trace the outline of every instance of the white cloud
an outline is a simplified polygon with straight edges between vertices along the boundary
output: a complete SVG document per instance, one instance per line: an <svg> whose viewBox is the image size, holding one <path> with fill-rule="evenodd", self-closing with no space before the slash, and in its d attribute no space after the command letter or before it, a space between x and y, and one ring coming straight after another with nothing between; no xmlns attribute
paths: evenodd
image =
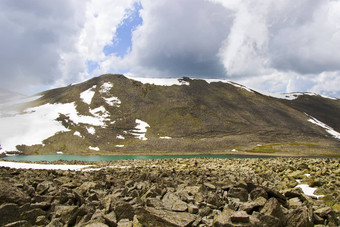
<svg viewBox="0 0 340 227"><path fill-rule="evenodd" d="M340 93L339 79L340 65L340 28L340 0L264 0L260 2L252 0L120 0L63 0L51 2L41 1L28 2L23 0L11 1L0 1L0 28L1 32L0 43L0 77L1 87L27 89L36 86L62 86L105 73L128 72L141 76L156 77L180 77L185 75L195 77L224 77L252 87L272 91L312 91L339 97ZM104 47L115 43L117 29L128 15L129 10L133 9L136 2L141 2L140 16L144 22L133 31L131 51L123 58L113 54L106 56L103 51ZM99 66L89 71L87 67L89 61Z"/></svg>

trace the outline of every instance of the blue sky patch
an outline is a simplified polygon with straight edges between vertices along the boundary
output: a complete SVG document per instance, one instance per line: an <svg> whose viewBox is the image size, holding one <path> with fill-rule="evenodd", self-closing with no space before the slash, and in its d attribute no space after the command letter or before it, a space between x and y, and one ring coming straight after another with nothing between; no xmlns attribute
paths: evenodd
<svg viewBox="0 0 340 227"><path fill-rule="evenodd" d="M95 69L99 67L99 64L97 62L88 60L87 62L86 60L86 64L88 73L89 73L91 74Z"/></svg>
<svg viewBox="0 0 340 227"><path fill-rule="evenodd" d="M133 8L127 11L126 13L126 17L121 23L116 30L116 35L112 40L112 44L110 45L106 45L103 49L104 54L107 56L113 54L122 58L131 50L132 44L132 33L136 28L137 26L141 25L143 21L139 14L139 10L143 8L142 7L141 3L135 3Z"/></svg>

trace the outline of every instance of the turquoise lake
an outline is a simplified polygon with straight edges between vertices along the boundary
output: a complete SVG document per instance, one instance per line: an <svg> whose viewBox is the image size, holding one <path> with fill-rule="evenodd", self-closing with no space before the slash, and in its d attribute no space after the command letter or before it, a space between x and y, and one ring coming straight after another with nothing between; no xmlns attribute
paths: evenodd
<svg viewBox="0 0 340 227"><path fill-rule="evenodd" d="M262 156L240 155L228 155L218 154L214 155L212 154L190 155L152 155L120 156L108 156L96 155L98 156L70 155L61 154L59 155L21 155L6 157L2 159L16 161L55 161L60 160L71 161L75 160L76 161L114 161L118 160L139 159L157 159L180 158L212 158L229 159L240 158L244 159L245 158L269 158L272 156Z"/></svg>

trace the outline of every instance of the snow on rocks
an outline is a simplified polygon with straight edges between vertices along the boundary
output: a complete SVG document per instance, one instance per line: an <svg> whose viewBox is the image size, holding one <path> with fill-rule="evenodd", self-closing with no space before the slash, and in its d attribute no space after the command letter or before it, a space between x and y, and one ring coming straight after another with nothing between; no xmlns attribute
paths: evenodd
<svg viewBox="0 0 340 227"><path fill-rule="evenodd" d="M324 197L324 195L315 195L314 193L317 188L313 188L311 187L307 184L301 184L301 180L296 180L299 184L295 187L297 188L301 188L304 194L308 196L310 196L318 198Z"/></svg>
<svg viewBox="0 0 340 227"><path fill-rule="evenodd" d="M92 150L96 151L100 151L100 148L99 147L95 147L89 146L89 149Z"/></svg>
<svg viewBox="0 0 340 227"><path fill-rule="evenodd" d="M93 127L86 127L86 128L88 132L89 133L93 135L95 134L95 128Z"/></svg>
<svg viewBox="0 0 340 227"><path fill-rule="evenodd" d="M89 106L91 104L93 96L94 96L95 92L96 85L94 85L94 86L86 90L81 93L80 92L80 97L85 104L86 102Z"/></svg>
<svg viewBox="0 0 340 227"><path fill-rule="evenodd" d="M106 102L108 105L115 107L120 107L121 101L120 102L119 98L112 96L114 97L105 98L104 96L103 98Z"/></svg>
<svg viewBox="0 0 340 227"><path fill-rule="evenodd" d="M109 93L109 91L113 88L113 84L109 82L107 82L103 83L100 87L99 93L100 92L102 94Z"/></svg>
<svg viewBox="0 0 340 227"><path fill-rule="evenodd" d="M125 137L121 135L117 135L116 138L119 139L125 139Z"/></svg>
<svg viewBox="0 0 340 227"><path fill-rule="evenodd" d="M79 131L75 131L73 135L78 136L82 138L82 136L80 132Z"/></svg>
<svg viewBox="0 0 340 227"><path fill-rule="evenodd" d="M147 127L149 127L151 126L147 123L141 120L137 119L135 120L137 121L135 121L137 125L135 128L135 130L133 130L131 134L135 136L137 138L141 140L147 140L146 136L145 135L147 131Z"/></svg>
<svg viewBox="0 0 340 227"><path fill-rule="evenodd" d="M101 106L99 107L94 109L90 109L89 112L98 119L102 121L102 122L107 121L111 120L110 119L110 113L104 108L106 107Z"/></svg>
<svg viewBox="0 0 340 227"><path fill-rule="evenodd" d="M328 133L337 139L340 139L340 133L336 131L331 127L327 125L313 117L308 115L311 118L309 119L308 120L308 121L325 129L327 132Z"/></svg>
<svg viewBox="0 0 340 227"><path fill-rule="evenodd" d="M79 171L83 169L84 168L92 166L90 165L63 165L45 164L27 163L13 162L1 161L0 163L0 167L7 167L17 169L31 169L50 170L72 170Z"/></svg>

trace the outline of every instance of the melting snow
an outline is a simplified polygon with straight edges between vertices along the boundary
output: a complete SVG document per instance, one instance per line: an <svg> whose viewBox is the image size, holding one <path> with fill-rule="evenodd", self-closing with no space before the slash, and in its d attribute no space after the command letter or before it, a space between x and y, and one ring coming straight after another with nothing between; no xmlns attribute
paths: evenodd
<svg viewBox="0 0 340 227"><path fill-rule="evenodd" d="M113 84L109 82L106 82L102 84L99 91L101 94L108 93L111 89L113 86Z"/></svg>
<svg viewBox="0 0 340 227"><path fill-rule="evenodd" d="M172 137L166 136L162 137L159 138L161 139L172 139Z"/></svg>
<svg viewBox="0 0 340 227"><path fill-rule="evenodd" d="M9 151L15 151L17 145L24 144L29 146L36 144L42 144L42 141L58 132L65 131L70 131L67 129L59 122L54 119L59 118L59 113L65 111L65 104L45 104L45 105L37 107L26 109L23 114L14 115L14 116L0 118L0 126L1 124L0 136L3 149L2 152Z"/></svg>
<svg viewBox="0 0 340 227"><path fill-rule="evenodd" d="M118 99L120 98L114 97L107 98L103 97L103 98L106 102L107 104L111 106L120 107L121 101Z"/></svg>
<svg viewBox="0 0 340 227"><path fill-rule="evenodd" d="M93 127L86 127L86 128L88 132L89 133L93 135L95 134L95 128Z"/></svg>
<svg viewBox="0 0 340 227"><path fill-rule="evenodd" d="M95 92L96 91L92 91L96 88L96 85L92 86L94 87L88 88L90 89L83 91L84 92L80 93L80 97L83 101L83 102L88 104L89 105L91 104L93 96L94 96Z"/></svg>
<svg viewBox="0 0 340 227"><path fill-rule="evenodd" d="M298 188L301 188L304 194L308 196L313 196L317 198L324 197L324 195L315 195L314 193L317 188L312 188L310 187L306 184L300 184L301 183L301 180L296 180L299 184L300 185L295 186Z"/></svg>
<svg viewBox="0 0 340 227"><path fill-rule="evenodd" d="M81 136L80 132L76 131L76 133L75 131L73 135L78 136L82 138L82 134Z"/></svg>
<svg viewBox="0 0 340 227"><path fill-rule="evenodd" d="M319 126L323 128L330 134L337 139L340 139L340 133L334 130L334 129L320 121L315 118L311 116L310 117L309 115L310 119L308 119L308 121Z"/></svg>
<svg viewBox="0 0 340 227"><path fill-rule="evenodd" d="M137 119L135 120L137 121L135 121L137 125L135 130L132 131L134 132L130 134L134 135L137 138L141 140L147 140L147 137L146 139L145 135L147 131L146 127L150 127L151 126L147 123L141 120Z"/></svg>
<svg viewBox="0 0 340 227"><path fill-rule="evenodd" d="M89 146L89 149L92 150L99 151L100 150L99 147L95 147Z"/></svg>
<svg viewBox="0 0 340 227"><path fill-rule="evenodd" d="M100 121L110 120L109 117L110 117L110 113L104 108L106 107L101 106L100 107L93 109L91 109L89 110L91 114L95 116L96 118L102 120Z"/></svg>
<svg viewBox="0 0 340 227"><path fill-rule="evenodd" d="M45 164L41 164L25 163L13 162L9 162L5 161L7 162L0 162L0 167L6 167L18 169L38 169L57 170L72 170L79 171L83 169L84 168L92 166L90 165L61 165Z"/></svg>
<svg viewBox="0 0 340 227"><path fill-rule="evenodd" d="M125 137L121 135L117 135L116 138L119 139L125 139Z"/></svg>
<svg viewBox="0 0 340 227"><path fill-rule="evenodd" d="M63 154L63 152L62 151L58 151L58 152L55 153L57 154Z"/></svg>
<svg viewBox="0 0 340 227"><path fill-rule="evenodd" d="M125 146L123 145L115 145L115 147L121 148Z"/></svg>

